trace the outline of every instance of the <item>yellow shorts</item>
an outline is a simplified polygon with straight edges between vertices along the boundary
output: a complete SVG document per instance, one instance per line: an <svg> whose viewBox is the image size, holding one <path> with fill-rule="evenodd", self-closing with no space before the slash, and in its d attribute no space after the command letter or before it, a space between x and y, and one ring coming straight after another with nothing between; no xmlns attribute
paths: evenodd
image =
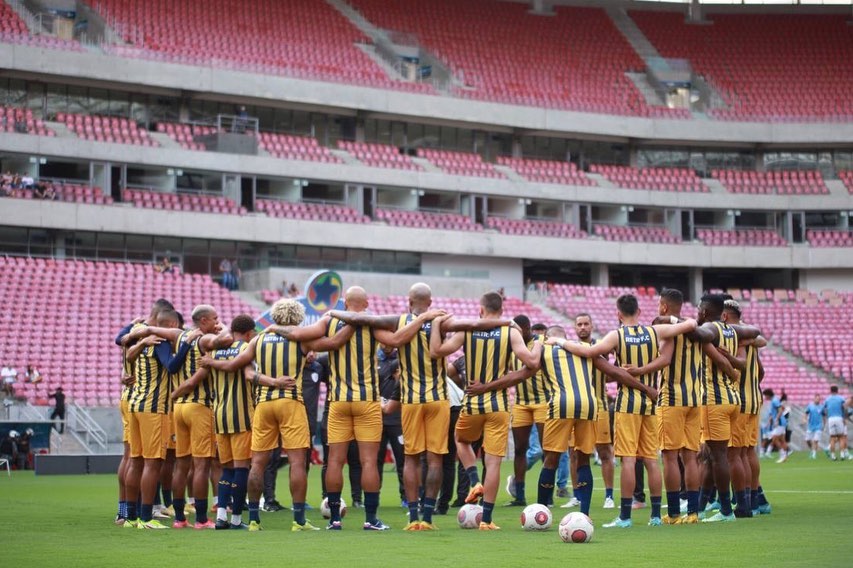
<svg viewBox="0 0 853 568"><path fill-rule="evenodd" d="M610 415L606 408L599 406L594 423L595 427L595 445L608 445L613 444L610 420Z"/></svg>
<svg viewBox="0 0 853 568"><path fill-rule="evenodd" d="M739 413L732 431L732 437L729 445L736 448L751 447L756 447L758 442L759 420L758 414L747 414Z"/></svg>
<svg viewBox="0 0 853 568"><path fill-rule="evenodd" d="M731 404L724 405L709 405L704 407L703 418L703 434L706 441L725 441L727 442L731 440L737 418L740 413L739 405Z"/></svg>
<svg viewBox="0 0 853 568"><path fill-rule="evenodd" d="M450 409L448 401L436 401L422 404L402 404L402 428L404 444L404 454L409 455L417 455L427 451L434 454L448 454L448 434L450 419Z"/></svg>
<svg viewBox="0 0 853 568"><path fill-rule="evenodd" d="M130 408L128 400L120 400L120 412L122 423L123 430L122 439L123 443L129 443L130 437Z"/></svg>
<svg viewBox="0 0 853 568"><path fill-rule="evenodd" d="M330 403L328 419L327 436L329 444L348 442L354 440L361 442L381 442L383 426L382 421L381 403L377 401L343 402L336 401Z"/></svg>
<svg viewBox="0 0 853 568"><path fill-rule="evenodd" d="M220 463L224 464L233 461L246 461L251 459L251 451L252 431L248 430L243 432L228 434L216 434L216 441Z"/></svg>
<svg viewBox="0 0 853 568"><path fill-rule="evenodd" d="M199 458L215 458L215 449L214 418L212 409L200 403L187 402L175 405L174 412L176 451L176 457L184 457L190 455Z"/></svg>
<svg viewBox="0 0 853 568"><path fill-rule="evenodd" d="M493 412L491 413L470 415L464 413L459 416L455 431L456 439L462 442L473 443L483 436L483 451L488 454L502 457L506 455L507 446L510 427L510 416L508 412Z"/></svg>
<svg viewBox="0 0 853 568"><path fill-rule="evenodd" d="M702 419L700 407L661 406L657 410L659 417L659 437L661 450L679 450L683 448L695 452L699 450L701 432L702 428Z"/></svg>
<svg viewBox="0 0 853 568"><path fill-rule="evenodd" d="M165 441L167 450L175 450L176 446L176 437L175 430L176 432L174 407L170 413L161 415L163 418L163 434Z"/></svg>
<svg viewBox="0 0 853 568"><path fill-rule="evenodd" d="M568 450L570 446L576 451L590 455L595 451L595 420L567 419L548 419L545 424L542 447L544 451L562 453Z"/></svg>
<svg viewBox="0 0 853 568"><path fill-rule="evenodd" d="M132 458L157 459L166 459L166 447L163 429L164 415L144 412L130 412L130 452Z"/></svg>
<svg viewBox="0 0 853 568"><path fill-rule="evenodd" d="M282 398L274 400L261 402L256 408L254 412L251 448L252 452L261 452L268 451L278 448L280 436L282 447L288 450L308 448L310 444L310 438L307 414L303 403L289 398Z"/></svg>
<svg viewBox="0 0 853 568"><path fill-rule="evenodd" d="M534 424L544 424L548 419L548 403L539 404L525 405L517 404L512 408L511 424L513 428L532 426Z"/></svg>
<svg viewBox="0 0 853 568"><path fill-rule="evenodd" d="M659 438L658 415L645 415L616 412L614 424L615 434L614 454L618 457L632 457L656 459L658 455Z"/></svg>

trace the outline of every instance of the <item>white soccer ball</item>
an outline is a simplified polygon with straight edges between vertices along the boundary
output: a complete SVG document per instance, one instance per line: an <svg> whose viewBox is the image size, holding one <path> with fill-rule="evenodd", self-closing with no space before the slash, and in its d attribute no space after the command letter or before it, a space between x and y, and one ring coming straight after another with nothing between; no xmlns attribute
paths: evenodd
<svg viewBox="0 0 853 568"><path fill-rule="evenodd" d="M328 503L328 498L324 498L321 503L320 508L321 515L325 519L331 519L331 512ZM342 496L341 500L340 513L341 518L345 517L347 509L345 501Z"/></svg>
<svg viewBox="0 0 853 568"><path fill-rule="evenodd" d="M593 535L594 527L591 519L586 515L580 512L573 512L566 515L560 522L558 530L561 540L567 543L586 543L590 541Z"/></svg>
<svg viewBox="0 0 853 568"><path fill-rule="evenodd" d="M548 530L552 524L552 516L551 512L547 506L539 504L531 504L524 508L521 514L521 524L523 529L527 531L541 531Z"/></svg>
<svg viewBox="0 0 853 568"><path fill-rule="evenodd" d="M483 509L480 505L474 504L466 504L460 508L457 514L457 521L461 529L477 529L479 526L482 519Z"/></svg>

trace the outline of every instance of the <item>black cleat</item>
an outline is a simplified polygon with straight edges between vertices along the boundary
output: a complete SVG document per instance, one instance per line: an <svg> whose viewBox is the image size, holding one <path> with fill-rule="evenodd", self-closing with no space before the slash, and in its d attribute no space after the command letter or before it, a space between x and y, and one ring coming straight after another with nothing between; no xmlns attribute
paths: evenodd
<svg viewBox="0 0 853 568"><path fill-rule="evenodd" d="M215 523L215 530L227 530L231 528L231 524L226 520L221 520L217 519Z"/></svg>
<svg viewBox="0 0 853 568"><path fill-rule="evenodd" d="M264 503L263 510L266 512L275 512L280 511L285 508L279 504L276 500L271 500Z"/></svg>
<svg viewBox="0 0 853 568"><path fill-rule="evenodd" d="M505 504L506 507L525 507L528 505L527 504L526 500L521 500L515 499Z"/></svg>

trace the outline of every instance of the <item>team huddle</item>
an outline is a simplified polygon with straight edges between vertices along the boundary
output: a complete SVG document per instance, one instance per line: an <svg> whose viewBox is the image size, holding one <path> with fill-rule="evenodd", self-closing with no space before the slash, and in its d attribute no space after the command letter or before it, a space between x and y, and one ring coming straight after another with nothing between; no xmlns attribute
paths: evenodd
<svg viewBox="0 0 853 568"><path fill-rule="evenodd" d="M494 292L482 295L478 320L461 320L433 307L429 286L416 283L409 292L409 313L388 316L370 315L365 290L352 286L345 293L345 311L331 311L311 325L301 326L306 315L301 302L282 298L270 309L274 324L258 334L251 316L238 315L224 328L213 305L195 306L188 330L168 300L157 300L147 318L134 321L119 332L115 342L122 347L124 389L121 404L126 452L119 468L119 509L115 522L127 528L166 529L154 515L159 486L169 487L168 504L173 528L188 528L187 514L195 513L194 529L261 529L260 506L264 470L274 449L281 447L288 455L294 532L320 530L306 519L307 462L311 445L308 417L302 398L302 373L309 353L329 353L328 424L325 489L329 512L328 530L342 530L341 495L347 452L353 440L359 449L365 516L363 530L388 530L378 517L380 474L376 458L382 438L382 413L401 406L404 453L403 482L410 515L406 531L436 530L433 515L442 481L443 457L453 439L470 484L466 503L482 503L480 530L499 530L492 517L510 431L518 444L536 427L545 453L538 483L537 503L552 505L558 461L570 452L574 496L588 516L594 491L590 460L595 453L604 461L605 508L613 507L613 454L622 460L620 515L604 528L630 528L636 464L646 467L651 503L650 525L722 522L771 512L761 488L757 452L763 371L758 350L767 344L756 327L742 324L739 304L723 295L704 295L696 319L681 317L682 295L676 290L663 290L654 322L644 326L636 297L623 294L615 303L620 326L597 341L591 337L592 319L587 313L575 317L577 341L569 340L564 327L534 325L524 316L504 320L502 295ZM381 401L376 356L381 345L399 350L400 380L391 401ZM465 390L460 417L451 431L448 376ZM208 485L212 470L218 479L216 521L208 519ZM515 464L514 504L526 504L523 471ZM605 382L619 383L612 430ZM477 466L477 448L482 451L485 467L482 481ZM446 358L461 351L464 364L449 365ZM662 487L666 487L666 516L661 516ZM248 502L248 524L242 520Z"/></svg>

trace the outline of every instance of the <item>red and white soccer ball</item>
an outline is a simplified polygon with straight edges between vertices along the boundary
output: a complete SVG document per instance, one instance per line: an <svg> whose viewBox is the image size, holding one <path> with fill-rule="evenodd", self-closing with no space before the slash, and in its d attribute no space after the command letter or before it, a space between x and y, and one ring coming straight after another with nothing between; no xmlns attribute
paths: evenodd
<svg viewBox="0 0 853 568"><path fill-rule="evenodd" d="M593 535L594 527L590 518L586 515L580 512L572 512L565 516L560 522L558 530L561 540L567 543L586 543L590 541Z"/></svg>
<svg viewBox="0 0 853 568"><path fill-rule="evenodd" d="M331 519L331 514L330 509L328 503L328 498L324 498L321 503L320 508L321 514L324 519ZM343 498L341 498L340 514L341 518L345 517L347 509L346 504Z"/></svg>
<svg viewBox="0 0 853 568"><path fill-rule="evenodd" d="M457 514L457 521L460 528L465 529L477 529L479 526L482 519L483 509L480 505L474 504L466 504L460 508Z"/></svg>
<svg viewBox="0 0 853 568"><path fill-rule="evenodd" d="M541 531L548 530L552 524L552 514L548 507L540 504L531 504L524 508L521 514L521 524L524 530L529 531Z"/></svg>

